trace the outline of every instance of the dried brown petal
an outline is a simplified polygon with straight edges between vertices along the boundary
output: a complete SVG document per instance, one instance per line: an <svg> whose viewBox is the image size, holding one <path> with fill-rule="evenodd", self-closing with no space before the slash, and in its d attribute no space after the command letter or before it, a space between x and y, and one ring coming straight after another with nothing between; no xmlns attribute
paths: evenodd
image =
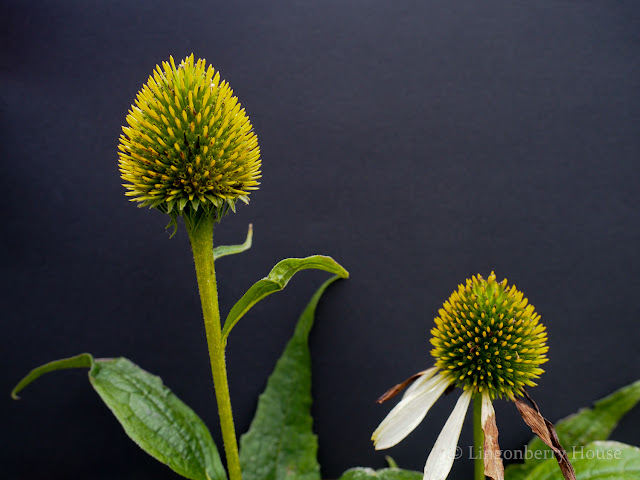
<svg viewBox="0 0 640 480"><path fill-rule="evenodd" d="M382 395L378 398L376 402L380 404L384 402L393 398L400 393L407 387L420 377L430 371L432 369L428 369L417 373L413 375L406 380L401 383L396 385L388 390Z"/></svg>
<svg viewBox="0 0 640 480"><path fill-rule="evenodd" d="M576 476L574 468L569 460L566 452L560 443L555 429L552 423L542 416L536 403L531 398L525 390L524 395L531 404L531 406L518 398L515 399L515 404L523 419L531 428L534 433L539 436L542 441L553 450L564 478L567 480L576 480Z"/></svg>
<svg viewBox="0 0 640 480"><path fill-rule="evenodd" d="M483 448L484 458L484 474L492 480L504 480L504 467L502 461L500 449L498 442L498 432L494 410L488 394L482 396L482 408L481 413L482 427L484 434L484 444Z"/></svg>

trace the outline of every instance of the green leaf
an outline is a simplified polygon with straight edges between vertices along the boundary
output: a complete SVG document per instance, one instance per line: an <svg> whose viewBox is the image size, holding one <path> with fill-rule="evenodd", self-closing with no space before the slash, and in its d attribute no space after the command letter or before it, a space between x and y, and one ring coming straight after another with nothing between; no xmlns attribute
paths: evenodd
<svg viewBox="0 0 640 480"><path fill-rule="evenodd" d="M316 436L312 432L311 402L311 359L308 344L308 336L313 324L315 309L322 294L331 283L338 279L337 275L328 280L317 290L299 319L294 333L267 382L266 390L260 396L256 413L248 432L240 438L240 459L244 480L320 480L320 468L316 458L318 445Z"/></svg>
<svg viewBox="0 0 640 480"><path fill-rule="evenodd" d="M418 480L422 480L423 476L422 472L407 470L396 468L387 468L376 471L370 468L357 467L348 470L342 474L339 480Z"/></svg>
<svg viewBox="0 0 640 480"><path fill-rule="evenodd" d="M349 274L345 269L331 258L327 256L316 255L304 258L292 258L283 260L276 265L266 277L260 280L252 286L232 308L225 321L222 332L223 343L225 342L233 326L258 302L270 294L280 291L286 286L295 273L305 269L317 269L326 271L334 274L342 278L348 278Z"/></svg>
<svg viewBox="0 0 640 480"><path fill-rule="evenodd" d="M526 464L512 464L505 467L505 480L523 480L527 477L530 472L537 464L524 463Z"/></svg>
<svg viewBox="0 0 640 480"><path fill-rule="evenodd" d="M121 424L128 436L144 450L159 461L167 465L178 474L193 480L226 479L226 475L217 450L207 427L197 415L165 386L160 378L145 371L125 358L97 360L90 371L89 378L94 388Z"/></svg>
<svg viewBox="0 0 640 480"><path fill-rule="evenodd" d="M53 361L38 367L30 371L14 388L11 393L12 398L16 400L19 399L18 393L27 386L41 376L52 371L75 368L90 368L93 363L93 358L89 353L84 353L76 356Z"/></svg>
<svg viewBox="0 0 640 480"><path fill-rule="evenodd" d="M17 393L43 374L57 370L73 368L89 368L89 380L102 399L120 422L128 436L145 451L161 462L167 465L180 475L193 480L226 480L226 475L216 447L207 428L200 418L165 386L160 378L145 371L125 358L107 359L95 359L89 354L85 353L77 356L50 362L31 371L12 391L12 396L17 399Z"/></svg>
<svg viewBox="0 0 640 480"><path fill-rule="evenodd" d="M240 253L245 251L251 248L252 244L252 240L253 232L252 224L249 224L247 236L245 242L241 244L237 245L232 245L228 246L226 245L215 247L213 251L214 261L225 256Z"/></svg>
<svg viewBox="0 0 640 480"><path fill-rule="evenodd" d="M610 441L598 441L590 443L585 446L567 449L579 480L637 480L640 476L640 449L632 446ZM538 465L525 477L525 480L564 480L554 457Z"/></svg>
<svg viewBox="0 0 640 480"><path fill-rule="evenodd" d="M590 442L607 439L622 417L640 401L640 380L618 390L612 394L595 402L593 408L585 408L570 416L556 423L555 427L561 443L567 450L574 446L578 447L583 446ZM526 450L532 458L525 458L525 463L511 465L506 468L505 475L510 480L523 480L535 466L553 457L552 452L538 437L534 437L527 446ZM538 451L542 453L536 455Z"/></svg>

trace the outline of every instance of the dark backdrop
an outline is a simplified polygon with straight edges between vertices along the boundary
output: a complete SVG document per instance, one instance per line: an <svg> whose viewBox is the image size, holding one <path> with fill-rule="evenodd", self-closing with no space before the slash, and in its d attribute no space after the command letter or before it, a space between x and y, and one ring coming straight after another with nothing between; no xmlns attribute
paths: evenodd
<svg viewBox="0 0 640 480"><path fill-rule="evenodd" d="M171 240L160 212L137 209L125 199L117 167L116 144L130 103L156 64L172 55L178 60L192 52L214 64L235 91L250 116L261 145L264 174L262 188L251 196L251 205L224 219L216 232L217 243L242 242L248 222L255 224L255 246L248 252L218 262L222 311L283 257L329 253L349 269L352 277L331 287L320 307L312 339L315 428L324 478L334 478L352 465L384 466L384 454L391 454L401 466L420 470L456 396L441 400L417 431L390 451L375 452L368 437L391 406L377 406L373 400L391 385L430 365L429 331L439 306L465 277L494 270L523 290L541 314L549 332L550 360L534 394L547 417L557 419L640 377L639 310L640 270L638 208L640 201L640 7L636 1L379 1L185 2L4 1L2 7L1 140L2 296L2 467L8 479L177 479L129 441L78 370L49 375L26 390L20 403L9 400L10 387L30 368L47 361L87 351L97 356L126 356L155 373L202 416L221 445L191 254L184 229ZM305 303L326 275L305 271L285 291L260 303L234 330L229 342L228 363L238 431L247 430L259 394ZM519 449L532 436L510 403L497 402L501 447ZM622 441L639 444L640 412L636 409L614 435ZM457 461L451 477L471 476L471 461ZM468 424L460 441L464 447L472 440Z"/></svg>

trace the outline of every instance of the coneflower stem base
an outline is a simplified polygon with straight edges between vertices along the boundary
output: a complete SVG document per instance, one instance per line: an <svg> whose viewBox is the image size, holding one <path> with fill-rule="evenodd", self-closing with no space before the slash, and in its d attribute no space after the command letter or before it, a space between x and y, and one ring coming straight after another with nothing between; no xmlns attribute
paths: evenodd
<svg viewBox="0 0 640 480"><path fill-rule="evenodd" d="M483 450L484 444L484 435L482 427L481 409L482 407L482 397L479 393L473 396L473 434L474 446L473 450L474 466L474 480L485 480L484 467L484 454Z"/></svg>
<svg viewBox="0 0 640 480"><path fill-rule="evenodd" d="M241 480L241 473L237 442L231 406L225 359L225 348L221 333L221 327L213 253L213 237L214 217L210 215L203 215L196 224L187 223L187 229L192 247L197 279L201 301L213 379L227 464L229 480Z"/></svg>

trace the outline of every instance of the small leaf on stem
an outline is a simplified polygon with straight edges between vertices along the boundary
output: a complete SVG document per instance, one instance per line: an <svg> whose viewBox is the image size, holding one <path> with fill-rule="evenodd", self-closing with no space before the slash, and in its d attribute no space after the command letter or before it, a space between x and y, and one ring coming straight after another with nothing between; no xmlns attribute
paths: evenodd
<svg viewBox="0 0 640 480"><path fill-rule="evenodd" d="M252 224L249 224L246 239L244 243L236 245L224 245L214 248L213 253L214 261L225 256L240 253L245 251L251 248L252 244L252 240L253 232Z"/></svg>
<svg viewBox="0 0 640 480"><path fill-rule="evenodd" d="M225 321L222 331L222 337L225 342L231 330L240 319L258 302L267 296L282 290L296 273L302 270L309 269L316 269L326 271L334 274L341 278L348 278L349 274L343 267L330 257L318 255L314 255L306 258L291 258L283 260L274 266L268 276L260 280L251 287L232 308Z"/></svg>

